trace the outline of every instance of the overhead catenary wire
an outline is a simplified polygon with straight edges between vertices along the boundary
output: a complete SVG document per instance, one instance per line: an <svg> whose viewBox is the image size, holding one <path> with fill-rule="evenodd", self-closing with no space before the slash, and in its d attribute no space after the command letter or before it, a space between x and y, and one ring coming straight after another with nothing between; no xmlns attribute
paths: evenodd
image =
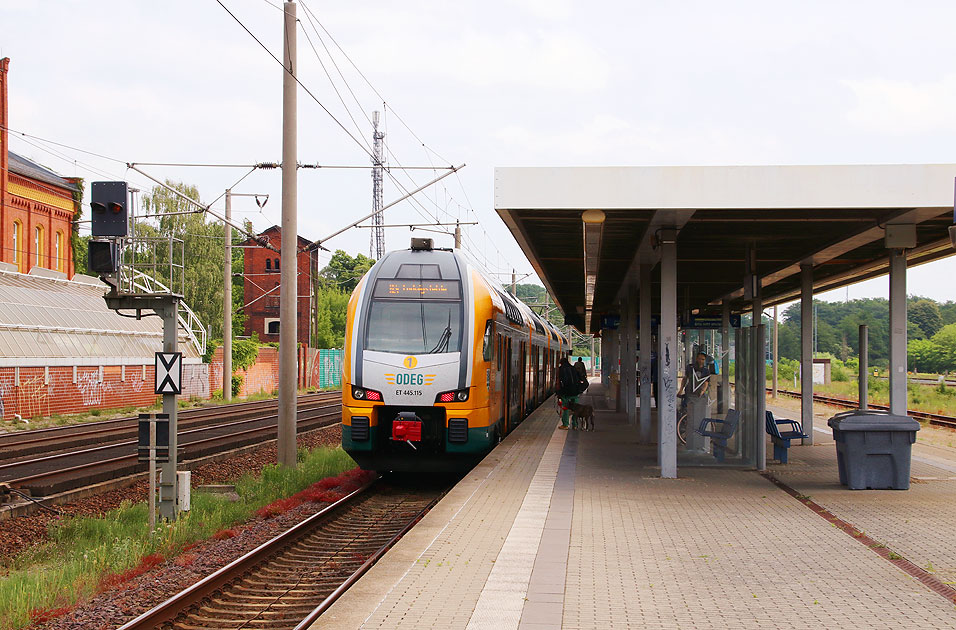
<svg viewBox="0 0 956 630"><path fill-rule="evenodd" d="M291 72L292 77L295 81L306 93L311 98L317 103L342 130L357 145L371 158L371 153L345 126L318 98L299 78L294 72ZM277 57L238 17L223 4L222 0L215 0L240 26L244 30L266 51L273 60L283 68L284 72L290 72L286 68L282 60Z"/></svg>

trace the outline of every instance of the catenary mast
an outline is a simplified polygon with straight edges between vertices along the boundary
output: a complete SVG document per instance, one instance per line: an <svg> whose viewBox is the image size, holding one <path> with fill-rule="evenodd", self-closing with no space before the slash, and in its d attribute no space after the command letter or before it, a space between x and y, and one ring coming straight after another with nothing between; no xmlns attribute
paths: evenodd
<svg viewBox="0 0 956 630"><path fill-rule="evenodd" d="M385 253L385 237L383 223L383 141L385 136L384 132L379 131L379 111L374 111L373 116L373 154L372 159L373 167L372 171L373 189L373 226L372 235L373 247L370 253L376 260L380 260Z"/></svg>

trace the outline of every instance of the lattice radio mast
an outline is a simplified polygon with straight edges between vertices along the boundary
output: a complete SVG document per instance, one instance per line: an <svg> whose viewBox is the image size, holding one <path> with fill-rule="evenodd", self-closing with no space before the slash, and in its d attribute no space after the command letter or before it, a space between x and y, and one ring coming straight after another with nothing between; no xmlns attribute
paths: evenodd
<svg viewBox="0 0 956 630"><path fill-rule="evenodd" d="M373 189L373 226L370 247L370 253L374 259L379 260L385 255L385 237L382 212L383 204L383 141L385 136L384 132L379 131L379 111L374 111L373 116L373 154L372 159L373 167L372 171Z"/></svg>

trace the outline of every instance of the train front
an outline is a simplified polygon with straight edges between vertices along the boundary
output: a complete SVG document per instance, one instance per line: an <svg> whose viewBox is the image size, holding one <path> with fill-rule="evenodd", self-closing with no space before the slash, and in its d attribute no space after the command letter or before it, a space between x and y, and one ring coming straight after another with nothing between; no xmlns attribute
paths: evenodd
<svg viewBox="0 0 956 630"><path fill-rule="evenodd" d="M391 252L372 268L350 298L343 385L343 447L363 469L383 471L443 471L468 469L491 447L494 437L488 426L487 393L472 392L472 363L475 328L473 292L465 262L451 251L432 251L429 239L413 239L413 249Z"/></svg>

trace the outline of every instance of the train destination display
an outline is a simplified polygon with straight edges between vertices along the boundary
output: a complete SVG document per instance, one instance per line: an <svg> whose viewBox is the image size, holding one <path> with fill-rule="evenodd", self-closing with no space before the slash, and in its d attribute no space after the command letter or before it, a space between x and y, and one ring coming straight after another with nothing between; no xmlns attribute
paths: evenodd
<svg viewBox="0 0 956 630"><path fill-rule="evenodd" d="M394 279L396 280L379 280L376 284L374 297L381 298L449 299L456 299L460 297L458 281L431 281Z"/></svg>

